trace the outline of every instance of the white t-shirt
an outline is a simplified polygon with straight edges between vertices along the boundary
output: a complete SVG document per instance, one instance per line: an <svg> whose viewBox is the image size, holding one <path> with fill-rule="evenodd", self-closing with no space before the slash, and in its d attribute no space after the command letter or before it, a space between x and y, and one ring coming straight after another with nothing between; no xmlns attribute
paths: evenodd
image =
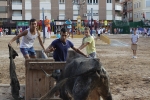
<svg viewBox="0 0 150 100"><path fill-rule="evenodd" d="M21 43L20 44L20 48L31 48L33 45L34 41L38 35L37 33L34 35L33 36L30 32L30 28L27 29L28 31L27 35L23 36L22 39Z"/></svg>
<svg viewBox="0 0 150 100"><path fill-rule="evenodd" d="M98 31L98 34L101 34L101 29L96 30Z"/></svg>
<svg viewBox="0 0 150 100"><path fill-rule="evenodd" d="M139 35L137 34L132 34L131 39L132 39L132 43L136 44L138 43L136 43L139 37Z"/></svg>

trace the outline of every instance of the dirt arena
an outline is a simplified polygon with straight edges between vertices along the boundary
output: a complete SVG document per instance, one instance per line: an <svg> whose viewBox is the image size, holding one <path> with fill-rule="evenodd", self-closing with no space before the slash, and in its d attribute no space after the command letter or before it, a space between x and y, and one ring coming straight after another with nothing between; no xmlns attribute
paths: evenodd
<svg viewBox="0 0 150 100"><path fill-rule="evenodd" d="M138 44L137 57L137 59L133 59L132 56L132 51L130 48L131 43L130 36L131 35L122 34L124 35L109 35L107 36L111 38L111 43L110 45L103 43L102 42L98 40L96 44L97 51L98 57L99 55L100 60L107 71L110 77L110 84L111 90L113 97L114 100L150 100L150 37L144 37L140 36ZM0 61L0 84L10 84L9 71L9 60L8 45L7 47L9 40L14 36L2 36L4 37L0 37L0 56L1 54ZM19 80L20 84L25 84L25 72L24 59L19 49L16 45L15 41L12 45L19 55L15 60L17 76ZM37 49L42 49L37 46L34 47ZM1 94L0 94L1 97L3 95ZM72 40L74 39L69 39Z"/></svg>

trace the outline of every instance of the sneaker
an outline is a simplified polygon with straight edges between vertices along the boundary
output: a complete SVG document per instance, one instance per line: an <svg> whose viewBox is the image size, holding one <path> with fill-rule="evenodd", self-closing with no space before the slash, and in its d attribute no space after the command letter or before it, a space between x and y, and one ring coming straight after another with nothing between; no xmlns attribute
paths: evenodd
<svg viewBox="0 0 150 100"><path fill-rule="evenodd" d="M131 57L134 58L136 56Z"/></svg>

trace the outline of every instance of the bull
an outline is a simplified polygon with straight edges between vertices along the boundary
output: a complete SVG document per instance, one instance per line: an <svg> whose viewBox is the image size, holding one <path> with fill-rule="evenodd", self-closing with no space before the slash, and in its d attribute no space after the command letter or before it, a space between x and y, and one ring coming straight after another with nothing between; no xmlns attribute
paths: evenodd
<svg viewBox="0 0 150 100"><path fill-rule="evenodd" d="M60 98L62 98L64 100L100 100L100 96L101 98L102 96L103 100L112 100L111 92L109 86L109 78L107 73L100 62L99 63L99 59L90 58L86 58L82 56L75 53L70 53L69 58L66 63L65 68L61 73L60 77L59 78L55 87L50 90L50 91L40 98L40 100L45 100L51 98L54 94L55 92L59 90L60 92ZM71 57L73 58L70 58Z"/></svg>

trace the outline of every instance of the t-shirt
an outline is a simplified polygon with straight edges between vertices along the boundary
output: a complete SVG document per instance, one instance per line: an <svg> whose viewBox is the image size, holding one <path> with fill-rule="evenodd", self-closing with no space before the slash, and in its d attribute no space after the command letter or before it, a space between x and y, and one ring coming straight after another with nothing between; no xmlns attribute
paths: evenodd
<svg viewBox="0 0 150 100"><path fill-rule="evenodd" d="M72 24L72 22L67 20L65 23L68 24ZM72 25L67 25L67 28L72 28Z"/></svg>
<svg viewBox="0 0 150 100"><path fill-rule="evenodd" d="M45 18L44 23L46 27L50 27L50 20L46 19Z"/></svg>
<svg viewBox="0 0 150 100"><path fill-rule="evenodd" d="M95 43L95 41L93 37L92 36L86 37L85 37L83 41L84 44L88 42L91 43L86 46L86 50L88 55L94 52L96 52Z"/></svg>
<svg viewBox="0 0 150 100"><path fill-rule="evenodd" d="M131 39L132 37L132 41L135 45L136 42L137 45L136 41L138 40L139 36L138 34L132 34Z"/></svg>
<svg viewBox="0 0 150 100"><path fill-rule="evenodd" d="M71 46L71 48L74 47L73 43L71 41L67 40L66 39L66 43L61 42L61 40L59 39L57 39L55 40L51 43L51 46L54 48L56 48L54 52L53 53L53 57L55 61L66 61L67 56L68 52L68 50Z"/></svg>

